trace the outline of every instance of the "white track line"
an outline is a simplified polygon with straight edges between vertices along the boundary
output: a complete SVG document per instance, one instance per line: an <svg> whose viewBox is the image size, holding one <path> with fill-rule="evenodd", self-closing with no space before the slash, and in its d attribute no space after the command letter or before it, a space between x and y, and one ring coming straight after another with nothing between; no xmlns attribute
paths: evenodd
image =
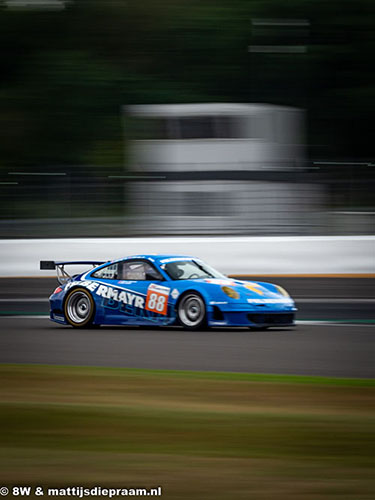
<svg viewBox="0 0 375 500"><path fill-rule="evenodd" d="M362 303L375 303L375 298L319 298L297 298L293 297L294 301L298 303L346 303L350 304L351 303L355 304Z"/></svg>
<svg viewBox="0 0 375 500"><path fill-rule="evenodd" d="M2 298L1 300L0 298L0 303L15 303L38 302L42 303L43 302L47 303L48 302L48 298Z"/></svg>
<svg viewBox="0 0 375 500"><path fill-rule="evenodd" d="M360 327L375 328L375 324L350 322L340 321L323 321L319 320L315 321L311 320L298 320L295 322L296 326L318 326L355 327ZM3 319L50 319L49 315L0 315L0 320ZM280 328L276 324L274 328ZM103 324L103 329L107 326ZM113 325L109 325L108 326L115 326ZM234 329L237 327L233 327ZM272 332L272 328L270 331Z"/></svg>
<svg viewBox="0 0 375 500"><path fill-rule="evenodd" d="M352 304L361 303L375 303L375 298L305 298L299 298L293 297L294 301L298 303L354 303ZM8 303L12 302L16 303L20 302L48 302L48 298L29 298L1 298L0 303Z"/></svg>
<svg viewBox="0 0 375 500"><path fill-rule="evenodd" d="M375 328L375 324L367 323L358 323L353 320L353 322L351 322L347 320L336 320L328 321L316 320L318 321L310 320L298 320L294 322L297 326L301 325L322 326L342 326L351 327L355 326L356 327L368 327Z"/></svg>
<svg viewBox="0 0 375 500"><path fill-rule="evenodd" d="M50 319L50 316L46 314L47 315L24 315L18 314L20 315L0 315L0 319Z"/></svg>

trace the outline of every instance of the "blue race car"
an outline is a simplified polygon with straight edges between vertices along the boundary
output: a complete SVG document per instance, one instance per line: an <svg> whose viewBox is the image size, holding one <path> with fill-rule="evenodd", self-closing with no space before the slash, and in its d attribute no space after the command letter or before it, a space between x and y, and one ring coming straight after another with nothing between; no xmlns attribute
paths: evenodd
<svg viewBox="0 0 375 500"><path fill-rule="evenodd" d="M283 288L275 284L231 279L223 275L197 258L185 256L165 255L137 255L109 262L87 261L62 262L40 261L40 269L57 269L59 285L50 297L50 319L58 323L70 325L74 327L85 327L104 324L109 325L153 325L157 326L180 325L189 330L195 330L206 327L229 326L248 327L256 329L294 325L295 305L293 300ZM95 266L85 272L71 277L65 270L65 266L71 264Z"/></svg>

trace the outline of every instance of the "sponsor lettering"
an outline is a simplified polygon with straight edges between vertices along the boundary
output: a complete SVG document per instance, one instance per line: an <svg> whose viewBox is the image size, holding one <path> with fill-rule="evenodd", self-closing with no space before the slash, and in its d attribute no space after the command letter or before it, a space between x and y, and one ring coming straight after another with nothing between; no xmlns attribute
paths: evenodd
<svg viewBox="0 0 375 500"><path fill-rule="evenodd" d="M172 258L168 258L160 260L160 263L165 264L165 263L181 261L188 261L193 260L192 258L178 257L170 257Z"/></svg>
<svg viewBox="0 0 375 500"><path fill-rule="evenodd" d="M58 321L65 322L65 318L62 316L55 314L53 314L53 318Z"/></svg>
<svg viewBox="0 0 375 500"><path fill-rule="evenodd" d="M71 281L70 282L66 284L65 289L66 291L70 289L73 286L81 286L86 288L93 292L95 291L99 284L95 282L89 281L84 281Z"/></svg>
<svg viewBox="0 0 375 500"><path fill-rule="evenodd" d="M219 279L213 278L215 279L205 279L204 281L211 284L223 285L230 286L236 286L236 284L234 281L228 280Z"/></svg>
<svg viewBox="0 0 375 500"><path fill-rule="evenodd" d="M103 285L99 285L96 291L97 295L114 302L118 302L130 306L142 309L144 308L144 298L138 295L123 290L115 289L109 286Z"/></svg>
<svg viewBox="0 0 375 500"><path fill-rule="evenodd" d="M247 302L251 304L293 304L293 300L289 298L281 298L283 299L278 298L276 299L247 299Z"/></svg>

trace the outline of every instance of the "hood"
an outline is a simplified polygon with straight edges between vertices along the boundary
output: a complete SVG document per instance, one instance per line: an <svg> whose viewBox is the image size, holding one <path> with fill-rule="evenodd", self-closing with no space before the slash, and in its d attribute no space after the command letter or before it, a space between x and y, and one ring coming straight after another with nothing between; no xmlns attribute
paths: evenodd
<svg viewBox="0 0 375 500"><path fill-rule="evenodd" d="M227 278L229 279L203 279L198 281L213 285L220 288L222 290L224 286L236 291L240 297L232 300L250 303L256 303L269 302L267 303L278 302L293 303L293 301L288 294L283 288L276 284L252 281L243 281Z"/></svg>

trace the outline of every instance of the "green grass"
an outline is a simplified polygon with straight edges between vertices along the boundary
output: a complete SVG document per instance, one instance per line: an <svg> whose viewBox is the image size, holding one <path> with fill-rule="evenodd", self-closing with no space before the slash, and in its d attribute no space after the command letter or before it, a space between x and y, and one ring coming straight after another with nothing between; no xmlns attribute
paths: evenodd
<svg viewBox="0 0 375 500"><path fill-rule="evenodd" d="M48 486L67 486L72 485L114 487L163 487L163 498L178 499L335 499L372 499L375 486L372 472L374 449L374 403L375 382L371 380L226 373L25 365L0 365L0 450L0 485L25 484Z"/></svg>

